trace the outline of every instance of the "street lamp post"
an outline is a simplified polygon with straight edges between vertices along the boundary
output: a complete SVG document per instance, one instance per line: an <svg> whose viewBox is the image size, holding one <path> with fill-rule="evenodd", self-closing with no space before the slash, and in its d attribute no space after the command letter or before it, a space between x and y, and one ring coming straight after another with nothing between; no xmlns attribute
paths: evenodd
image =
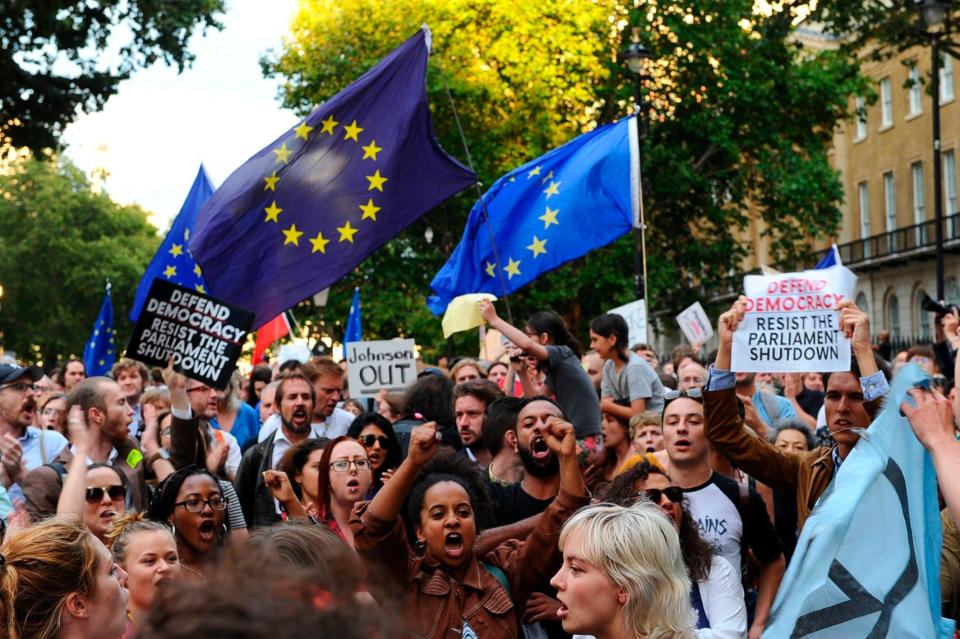
<svg viewBox="0 0 960 639"><path fill-rule="evenodd" d="M639 223L636 234L636 297L644 300L645 311L649 317L649 305L647 301L647 277L645 239L645 219L643 202L645 175L643 163L644 144L649 132L648 112L649 103L643 101L643 86L649 76L647 66L652 57L651 52L640 41L638 28L633 27L631 41L624 53L624 60L629 70L634 75L634 113L637 118L638 142L638 157Z"/></svg>
<svg viewBox="0 0 960 639"><path fill-rule="evenodd" d="M940 72L941 40L946 33L946 27L949 23L951 3L934 0L918 0L917 5L921 12L922 19L927 28L924 32L931 42L931 80L933 143L935 251L936 269L936 300L944 300L943 204L940 111Z"/></svg>

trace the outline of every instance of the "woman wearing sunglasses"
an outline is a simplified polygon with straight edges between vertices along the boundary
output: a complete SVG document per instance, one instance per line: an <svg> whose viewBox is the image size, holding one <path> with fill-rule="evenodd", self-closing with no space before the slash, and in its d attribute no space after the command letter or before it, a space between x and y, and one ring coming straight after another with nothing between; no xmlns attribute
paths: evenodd
<svg viewBox="0 0 960 639"><path fill-rule="evenodd" d="M401 463L403 458L402 449L394 431L391 423L388 419L377 413L365 413L357 418L350 426L347 435L359 441L365 449L372 468L372 484L365 499L371 499Z"/></svg>
<svg viewBox="0 0 960 639"><path fill-rule="evenodd" d="M372 467L366 451L358 442L347 436L341 436L332 440L324 449L320 462L320 471L318 477L318 490L319 502L316 514L311 515L315 521L328 527L352 548L354 547L354 536L349 524L351 513L355 504L364 499L372 484Z"/></svg>
<svg viewBox="0 0 960 639"><path fill-rule="evenodd" d="M738 574L726 559L716 554L713 548L699 533L697 523L683 503L683 489L675 485L659 467L643 462L618 477L611 485L606 497L608 501L627 507L642 499L657 504L670 518L679 535L682 557L691 581L691 603L698 617L697 626L697 639L744 639L747 635L747 617L742 588Z"/></svg>

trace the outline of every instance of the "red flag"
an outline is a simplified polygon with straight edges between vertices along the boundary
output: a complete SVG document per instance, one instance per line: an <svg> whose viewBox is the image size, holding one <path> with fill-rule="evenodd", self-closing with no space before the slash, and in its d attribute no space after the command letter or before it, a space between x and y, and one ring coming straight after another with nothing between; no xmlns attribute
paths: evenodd
<svg viewBox="0 0 960 639"><path fill-rule="evenodd" d="M253 362L254 366L262 361L264 353L269 346L278 340L290 334L291 330L287 319L285 313L282 313L275 318L264 325L257 331Z"/></svg>

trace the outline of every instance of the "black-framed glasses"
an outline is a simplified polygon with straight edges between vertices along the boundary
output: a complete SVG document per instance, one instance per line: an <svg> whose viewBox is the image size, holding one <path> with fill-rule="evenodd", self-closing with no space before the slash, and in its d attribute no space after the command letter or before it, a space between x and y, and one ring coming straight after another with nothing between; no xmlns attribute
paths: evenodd
<svg viewBox="0 0 960 639"><path fill-rule="evenodd" d="M372 448L375 443L379 443L380 447L386 449L389 444L389 438L384 435L377 436L372 434L368 434L359 438L360 443L367 448Z"/></svg>
<svg viewBox="0 0 960 639"><path fill-rule="evenodd" d="M112 485L103 487L91 487L86 489L85 498L87 502L94 503L102 501L104 494L107 494L112 501L118 501L126 498L126 489L121 485Z"/></svg>
<svg viewBox="0 0 960 639"><path fill-rule="evenodd" d="M664 400L665 404L680 398L687 398L702 402L703 398L703 394L701 390L697 388L693 388L686 390L675 390L671 389L666 391L664 394Z"/></svg>
<svg viewBox="0 0 960 639"><path fill-rule="evenodd" d="M206 385L201 385L188 390L187 388L186 393L191 393L203 391L208 393L213 392L219 392L213 388Z"/></svg>
<svg viewBox="0 0 960 639"><path fill-rule="evenodd" d="M351 464L355 466L358 471L363 470L369 470L372 468L371 463L368 459L358 459L356 460L338 460L331 462L330 467L336 472L346 472L350 469Z"/></svg>
<svg viewBox="0 0 960 639"><path fill-rule="evenodd" d="M670 486L663 489L651 488L642 490L637 494L654 503L659 504L663 495L669 500L674 503L681 503L683 498L683 489L678 486Z"/></svg>
<svg viewBox="0 0 960 639"><path fill-rule="evenodd" d="M196 497L185 500L174 504L176 506L182 506L188 513L201 513L207 505L214 511L220 512L227 509L228 499L220 496L215 496L208 499L203 499Z"/></svg>
<svg viewBox="0 0 960 639"><path fill-rule="evenodd" d="M0 386L0 390L11 389L21 393L31 390L36 393L40 392L41 388L39 385L32 383L17 382Z"/></svg>

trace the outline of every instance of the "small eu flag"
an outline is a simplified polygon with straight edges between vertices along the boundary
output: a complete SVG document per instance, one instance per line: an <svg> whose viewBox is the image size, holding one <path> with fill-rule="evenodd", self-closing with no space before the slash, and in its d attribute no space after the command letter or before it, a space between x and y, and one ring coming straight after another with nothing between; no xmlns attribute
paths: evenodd
<svg viewBox="0 0 960 639"><path fill-rule="evenodd" d="M190 247L203 269L212 294L226 301L256 312L256 327L343 277L371 253L433 207L475 182L476 176L442 150L434 137L427 101L426 74L430 43L429 32L425 27L354 82L246 162L227 179L201 211Z"/></svg>
<svg viewBox="0 0 960 639"><path fill-rule="evenodd" d="M344 345L349 343L362 341L362 322L360 300L360 289L356 286L345 329Z"/></svg>
<svg viewBox="0 0 960 639"><path fill-rule="evenodd" d="M115 361L116 348L114 342L114 320L111 293L111 286L108 281L104 299L92 331L91 337L85 345L83 359L87 376L97 376L104 375L110 371Z"/></svg>
<svg viewBox="0 0 960 639"><path fill-rule="evenodd" d="M161 278L203 293L207 292L201 269L187 248L191 233L201 207L213 195L213 187L202 164L184 202L167 235L146 270L137 288L134 302L129 318L135 325L154 278Z"/></svg>
<svg viewBox="0 0 960 639"><path fill-rule="evenodd" d="M489 218L490 230L486 228L481 201L477 202L470 213L462 239L447 262L431 282L432 295L427 302L433 314L440 316L454 297L470 293L504 294L502 281L508 294L529 283L542 274L611 242L628 232L638 218L638 205L635 118L631 116L583 135L499 178L483 196Z"/></svg>

